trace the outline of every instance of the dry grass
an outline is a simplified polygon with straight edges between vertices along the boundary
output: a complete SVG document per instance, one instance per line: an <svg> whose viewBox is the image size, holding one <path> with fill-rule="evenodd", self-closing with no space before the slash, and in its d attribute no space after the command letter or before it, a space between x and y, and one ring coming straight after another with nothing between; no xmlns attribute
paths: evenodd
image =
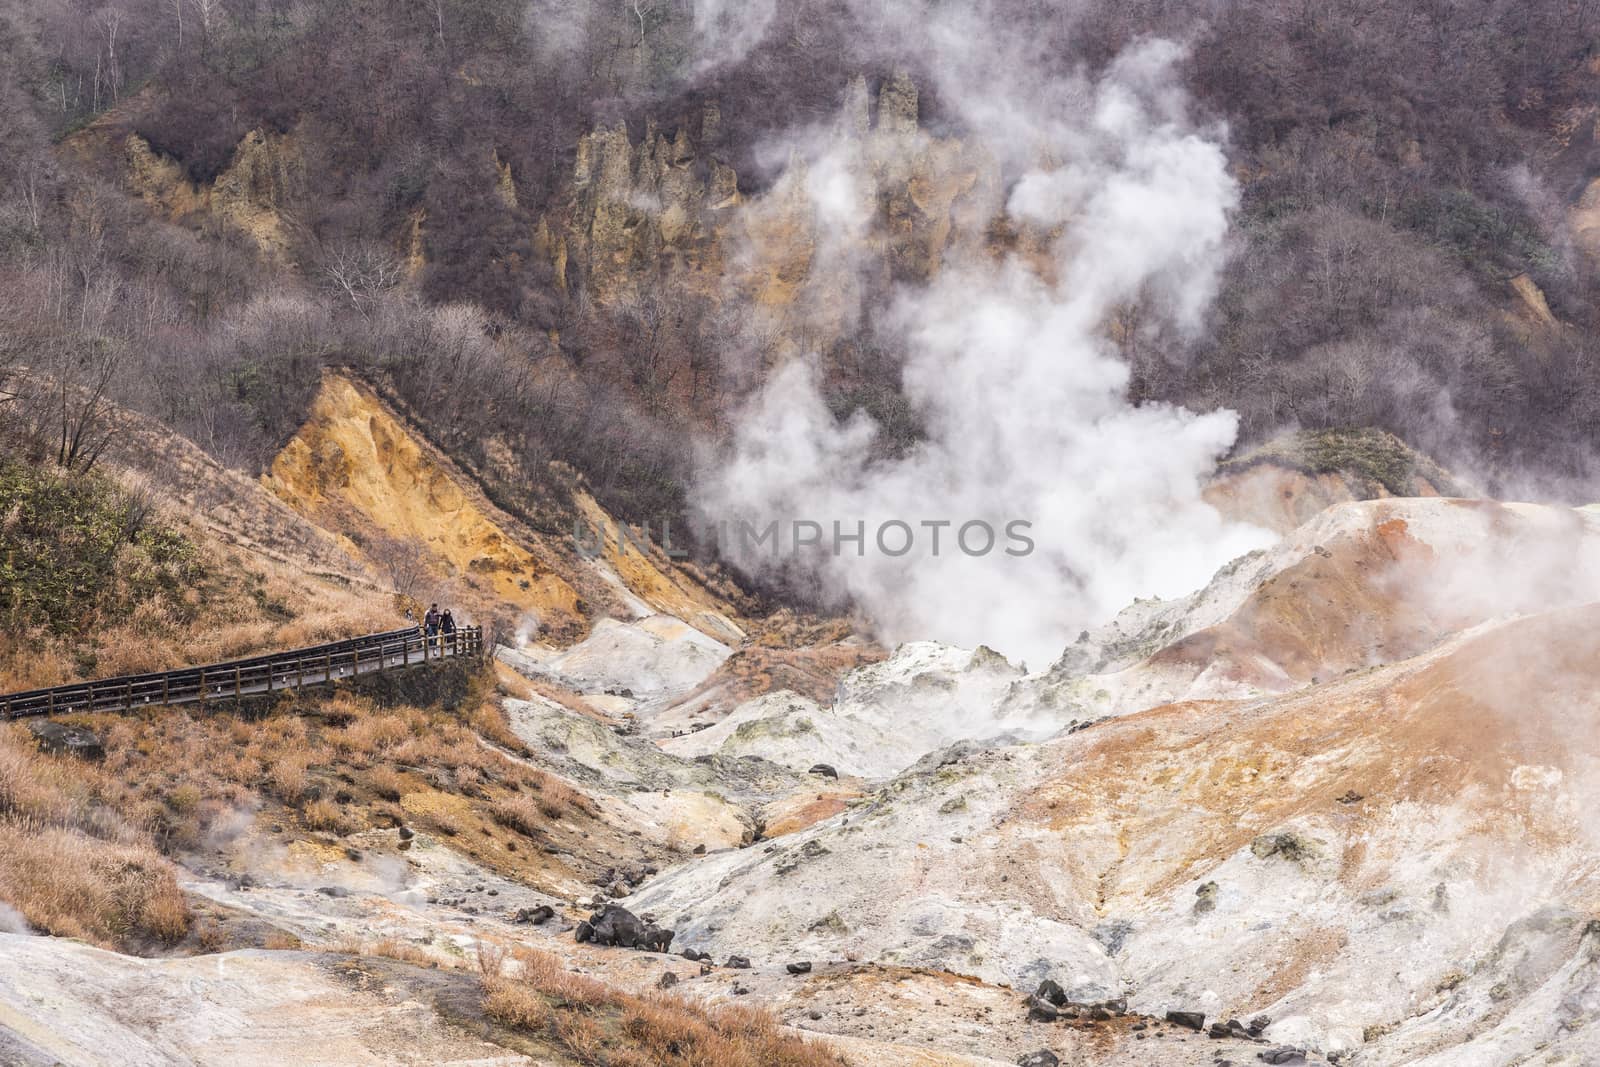
<svg viewBox="0 0 1600 1067"><path fill-rule="evenodd" d="M363 941L356 937L345 937L327 946L326 951L355 955L383 957L420 967L440 968L443 962L416 944L392 937L371 941Z"/></svg>
<svg viewBox="0 0 1600 1067"><path fill-rule="evenodd" d="M382 765L371 770L365 777L366 784L377 796L387 801L397 801L407 792L413 788L405 776L394 767L387 765Z"/></svg>
<svg viewBox="0 0 1600 1067"><path fill-rule="evenodd" d="M0 692L11 692L86 679L145 673L229 660L265 651L302 647L395 628L402 622L390 598L299 572L266 556L245 557L216 542L192 524L183 530L199 545L206 579L185 592L181 605L150 601L139 604L126 618L105 621L80 636L57 636L38 629L11 632L0 638Z"/></svg>
<svg viewBox="0 0 1600 1067"><path fill-rule="evenodd" d="M350 832L351 827L339 805L328 799L318 799L306 805L301 814L306 825L310 830L340 833Z"/></svg>
<svg viewBox="0 0 1600 1067"><path fill-rule="evenodd" d="M74 937L105 947L131 947L148 940L177 941L187 933L191 917L171 865L158 853L148 832L118 809L126 799L121 784L98 767L68 758L39 754L17 726L0 730L0 898L21 913L31 927L54 935Z"/></svg>
<svg viewBox="0 0 1600 1067"><path fill-rule="evenodd" d="M609 1067L632 1064L660 1067L839 1067L844 1061L828 1049L789 1032L768 1012L743 1008L708 1009L668 995L634 996L565 970L554 956L523 948L514 953L515 973L509 977L499 966L483 973L484 1013L504 1025L534 1033L555 1044L582 1064Z"/></svg>
<svg viewBox="0 0 1600 1067"><path fill-rule="evenodd" d="M535 837L543 820L538 805L528 797L519 795L504 798L495 802L490 808L492 816L497 823L529 837Z"/></svg>
<svg viewBox="0 0 1600 1067"><path fill-rule="evenodd" d="M485 717L473 714L475 699L495 699L487 681L459 712L409 707L381 708L365 697L345 691L288 695L264 718L248 718L222 711L191 715L180 709L149 709L138 715L80 717L106 741L107 757L103 767L91 769L90 778L129 823L145 829L160 849L171 854L211 846L214 831L227 831L259 810L272 811L274 821L338 835L401 823L448 838L461 853L515 877L542 879L555 872L543 849L526 847L526 839L577 832L596 806L568 783L497 749L468 725ZM20 797L17 803L29 813L70 801L88 814L98 810L91 788L81 783L68 793L56 788L48 805ZM0 751L0 797L6 792L5 753ZM68 816L45 815L58 824Z"/></svg>

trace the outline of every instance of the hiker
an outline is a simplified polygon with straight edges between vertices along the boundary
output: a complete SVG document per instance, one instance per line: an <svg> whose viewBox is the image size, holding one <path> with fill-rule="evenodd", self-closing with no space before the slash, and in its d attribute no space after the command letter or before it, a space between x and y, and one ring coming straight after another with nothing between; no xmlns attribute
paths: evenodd
<svg viewBox="0 0 1600 1067"><path fill-rule="evenodd" d="M425 637L430 642L438 635L441 618L437 603L430 606L424 617L424 631Z"/></svg>
<svg viewBox="0 0 1600 1067"><path fill-rule="evenodd" d="M446 607L439 621L439 628L445 642L449 645L454 652L455 636L457 628L451 610Z"/></svg>

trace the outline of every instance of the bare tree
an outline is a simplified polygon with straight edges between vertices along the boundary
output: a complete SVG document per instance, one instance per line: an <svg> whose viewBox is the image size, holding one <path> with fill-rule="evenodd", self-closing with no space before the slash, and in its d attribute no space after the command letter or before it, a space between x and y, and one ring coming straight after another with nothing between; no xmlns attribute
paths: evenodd
<svg viewBox="0 0 1600 1067"><path fill-rule="evenodd" d="M189 0L199 19L204 37L209 41L222 11L222 0Z"/></svg>
<svg viewBox="0 0 1600 1067"><path fill-rule="evenodd" d="M342 299L348 300L353 308L370 322L377 302L382 295L396 288L406 279L405 263L381 245L366 241L337 243L324 249L322 271L326 288Z"/></svg>
<svg viewBox="0 0 1600 1067"><path fill-rule="evenodd" d="M403 597L414 600L431 580L431 555L417 539L378 534L370 543L367 554L390 582L392 590Z"/></svg>

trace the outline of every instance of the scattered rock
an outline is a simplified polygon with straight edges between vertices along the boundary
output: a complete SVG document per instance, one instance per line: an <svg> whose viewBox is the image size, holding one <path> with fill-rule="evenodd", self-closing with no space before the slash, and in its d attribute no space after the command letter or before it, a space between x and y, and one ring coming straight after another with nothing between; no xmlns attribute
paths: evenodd
<svg viewBox="0 0 1600 1067"><path fill-rule="evenodd" d="M1257 1059L1265 1063L1274 1065L1297 1064L1307 1063L1303 1049L1283 1047L1258 1053Z"/></svg>
<svg viewBox="0 0 1600 1067"><path fill-rule="evenodd" d="M827 764L819 763L812 766L808 772L809 774L834 779L838 779L838 773L835 768Z"/></svg>
<svg viewBox="0 0 1600 1067"><path fill-rule="evenodd" d="M1336 802L1347 805L1357 803L1364 799L1364 795L1354 790L1349 790L1338 798Z"/></svg>
<svg viewBox="0 0 1600 1067"><path fill-rule="evenodd" d="M536 907L519 909L512 918L513 923L539 925L554 917L555 913L554 909L548 905L540 905Z"/></svg>
<svg viewBox="0 0 1600 1067"><path fill-rule="evenodd" d="M725 964L726 967L736 969L750 969L751 963L747 957L738 955L730 955Z"/></svg>
<svg viewBox="0 0 1600 1067"><path fill-rule="evenodd" d="M1061 1014L1057 1007L1038 995L1033 995L1027 999L1026 1004L1028 1009L1027 1018L1029 1022L1053 1022L1059 1019Z"/></svg>
<svg viewBox="0 0 1600 1067"><path fill-rule="evenodd" d="M671 971L667 971L660 976L656 983L656 988L661 989L668 989L678 984L679 980L677 975Z"/></svg>
<svg viewBox="0 0 1600 1067"><path fill-rule="evenodd" d="M818 840L813 839L806 842L797 850L790 851L780 856L774 867L775 874L785 874L791 872L801 864L830 854L830 850Z"/></svg>
<svg viewBox="0 0 1600 1067"><path fill-rule="evenodd" d="M398 827L398 836L401 841L410 841L415 837L415 833L408 826L402 825Z"/></svg>
<svg viewBox="0 0 1600 1067"><path fill-rule="evenodd" d="M343 898L349 895L348 890L339 886L322 886L317 888L316 892L331 898Z"/></svg>
<svg viewBox="0 0 1600 1067"><path fill-rule="evenodd" d="M1017 1061L1018 1067L1059 1067L1060 1061L1059 1057L1051 1051L1042 1049L1022 1056Z"/></svg>
<svg viewBox="0 0 1600 1067"><path fill-rule="evenodd" d="M1067 995L1060 985L1051 979L1045 979L1039 985L1035 992L1035 996L1044 1000L1056 1007L1064 1006L1067 1002Z"/></svg>
<svg viewBox="0 0 1600 1067"><path fill-rule="evenodd" d="M593 940L593 928L588 921L580 921L575 930L575 939L577 943L585 943Z"/></svg>
<svg viewBox="0 0 1600 1067"><path fill-rule="evenodd" d="M97 761L103 760L105 755L103 743L100 738L88 729L47 720L30 720L27 726L41 751L54 755L69 755L88 760Z"/></svg>
<svg viewBox="0 0 1600 1067"><path fill-rule="evenodd" d="M787 964L786 969L790 975L800 975L808 973L812 970L812 965L810 961L800 961Z"/></svg>
<svg viewBox="0 0 1600 1067"><path fill-rule="evenodd" d="M591 929L591 938L596 944L664 952L668 951L674 932L643 921L626 909L613 904L607 904L590 916L587 924Z"/></svg>
<svg viewBox="0 0 1600 1067"><path fill-rule="evenodd" d="M1257 1035L1253 1033L1242 1023L1237 1019L1230 1019L1225 1022L1213 1023L1209 1029L1209 1036L1214 1039L1231 1038L1241 1040L1255 1040Z"/></svg>
<svg viewBox="0 0 1600 1067"><path fill-rule="evenodd" d="M693 850L693 854L698 855L704 855L707 851L706 847L703 843L695 846Z"/></svg>
<svg viewBox="0 0 1600 1067"><path fill-rule="evenodd" d="M710 962L712 958L710 954L693 948L685 948L681 954L684 959L693 962Z"/></svg>
<svg viewBox="0 0 1600 1067"><path fill-rule="evenodd" d="M1247 1028L1252 1037L1258 1037L1266 1028L1270 1026L1272 1021L1271 1017L1263 1014L1253 1017L1249 1022Z"/></svg>
<svg viewBox="0 0 1600 1067"><path fill-rule="evenodd" d="M1218 883L1214 881L1209 881L1196 888L1196 900L1193 908L1194 914L1203 914L1214 910L1216 906L1216 901L1219 891Z"/></svg>
<svg viewBox="0 0 1600 1067"><path fill-rule="evenodd" d="M1179 1011L1168 1011L1165 1016L1166 1021L1198 1032L1203 1031L1205 1027L1205 1017L1203 1012Z"/></svg>
<svg viewBox="0 0 1600 1067"><path fill-rule="evenodd" d="M1290 832L1257 836L1252 842L1251 851L1257 858L1264 859L1279 856L1292 862L1301 862L1316 857L1319 851L1314 843L1300 835Z"/></svg>

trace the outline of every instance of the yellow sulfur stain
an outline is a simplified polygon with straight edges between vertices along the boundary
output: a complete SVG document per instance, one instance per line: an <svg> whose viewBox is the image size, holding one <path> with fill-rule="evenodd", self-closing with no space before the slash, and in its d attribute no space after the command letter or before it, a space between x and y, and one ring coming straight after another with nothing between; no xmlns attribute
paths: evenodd
<svg viewBox="0 0 1600 1067"><path fill-rule="evenodd" d="M316 517L351 510L390 536L420 542L452 571L488 587L499 600L548 616L551 612L579 616L576 590L503 530L490 504L464 486L443 460L413 437L372 393L339 376L328 376L305 424L275 459L264 480L268 488L300 512Z"/></svg>

